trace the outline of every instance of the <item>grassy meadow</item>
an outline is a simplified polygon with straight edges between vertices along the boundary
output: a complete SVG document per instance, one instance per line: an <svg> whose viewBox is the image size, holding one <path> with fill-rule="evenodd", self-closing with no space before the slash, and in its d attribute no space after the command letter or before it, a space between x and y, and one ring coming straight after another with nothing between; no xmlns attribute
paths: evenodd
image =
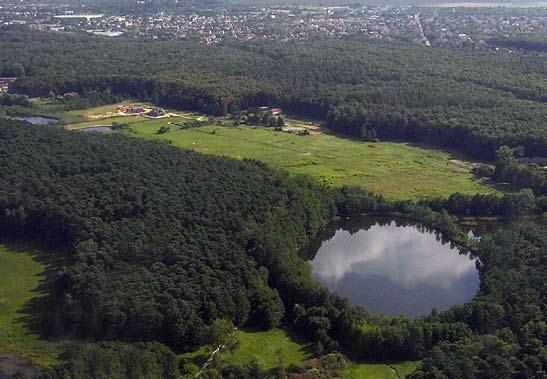
<svg viewBox="0 0 547 379"><path fill-rule="evenodd" d="M42 340L34 333L30 329L24 318L28 316L26 308L30 301L41 294L36 290L44 276L45 265L35 260L32 253L27 250L13 249L0 244L0 355L7 354L14 354L27 359L37 366L47 366L55 362L59 351L58 344Z"/></svg>
<svg viewBox="0 0 547 379"><path fill-rule="evenodd" d="M207 126L182 130L167 123L176 121L141 119L130 123L131 127L127 134L145 138L171 141L174 146L192 149L202 153L227 156L238 159L253 158L265 162L274 167L283 168L294 174L308 174L329 185L337 186L346 185L358 185L381 194L390 199L414 199L430 196L445 197L456 191L469 194L492 192L496 191L473 177L470 164L447 152L410 144L388 142L368 143L326 134L303 136L263 128L212 126ZM170 126L168 133L158 134L158 129L163 126Z"/></svg>
<svg viewBox="0 0 547 379"><path fill-rule="evenodd" d="M296 340L285 331L280 329L276 329L268 331L239 331L235 334L240 344L233 352L224 352L222 359L227 363L244 365L256 359L263 369L270 369L282 363L286 365L303 363L306 360L311 358L309 351L309 346L298 340ZM342 375L344 379L359 379L363 378L372 379L394 379L403 378L417 367L418 362L402 362L389 365L380 363L375 364L350 362Z"/></svg>
<svg viewBox="0 0 547 379"><path fill-rule="evenodd" d="M236 337L239 343L238 348L231 352L225 354L224 358L226 362L239 365L243 365L250 362L256 358L260 365L264 369L270 369L282 363L286 365L293 364L299 364L310 358L306 345L299 341L292 339L285 331L278 329L274 329L267 331L240 331L236 332Z"/></svg>
<svg viewBox="0 0 547 379"><path fill-rule="evenodd" d="M389 365L380 363L374 364L362 364L350 363L343 374L343 379L359 379L363 378L380 379L395 379L404 378L415 370L420 362L408 361L406 362L402 362L394 363Z"/></svg>
<svg viewBox="0 0 547 379"><path fill-rule="evenodd" d="M178 116L161 119L150 119L134 115L121 116L115 113L119 105L133 103L130 98L120 103L79 110L65 111L62 103L45 98L36 100L31 108L20 108L24 113L54 117L69 130L97 126L130 125L131 135L146 138L168 140L176 146L193 149L203 153L227 156L238 159L251 158L263 161L274 167L283 168L294 174L308 174L329 185L357 185L382 194L390 200L417 199L427 197L446 197L455 192L468 194L497 192L471 173L472 164L459 154L433 148L406 143L384 142L375 143L363 142L350 138L320 133L319 122L292 118L286 118L288 128L311 128L311 136L300 136L267 128L231 127L231 120L223 121L222 125L195 127L188 129L179 128L183 122L197 120L206 120L207 116L190 112L167 111ZM170 127L167 133L158 134L160 127ZM143 104L152 107L148 102Z"/></svg>
<svg viewBox="0 0 547 379"><path fill-rule="evenodd" d="M358 185L381 194L391 200L416 199L430 196L445 197L454 192L470 194L495 192L495 190L473 176L471 170L472 164L459 155L425 146L419 146L405 143L381 142L377 143L363 142L348 138L321 133L317 122L291 118L286 119L288 128L313 127L311 136L301 136L268 128L232 127L230 121L225 121L222 125L195 127L188 129L179 128L182 123L195 120L206 121L206 116L194 113L167 110L178 116L161 119L151 119L135 115L122 116L116 115L118 104L65 112L60 111L58 104L47 99L41 99L32 107L44 114L53 114L68 129L78 129L95 126L127 125L126 134L138 137L171 141L174 146L192 149L202 153L227 156L238 159L251 158L263 161L274 167L283 168L294 174L307 174L331 186ZM168 133L157 133L160 127L169 127ZM122 104L129 104L132 100L126 100Z"/></svg>

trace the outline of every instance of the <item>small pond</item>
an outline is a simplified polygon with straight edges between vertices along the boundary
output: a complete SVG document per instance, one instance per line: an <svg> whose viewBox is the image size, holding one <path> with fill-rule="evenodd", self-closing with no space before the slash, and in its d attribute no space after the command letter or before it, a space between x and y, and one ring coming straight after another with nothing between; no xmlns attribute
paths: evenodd
<svg viewBox="0 0 547 379"><path fill-rule="evenodd" d="M52 124L57 122L58 120L56 119L37 116L16 116L11 118L16 120L23 121L24 121L31 124L31 125L40 126Z"/></svg>
<svg viewBox="0 0 547 379"><path fill-rule="evenodd" d="M112 132L112 128L107 126L98 126L94 127L90 127L79 129L78 130L79 132L90 133L108 133Z"/></svg>
<svg viewBox="0 0 547 379"><path fill-rule="evenodd" d="M361 305L375 315L380 314L394 316L404 315L413 318L429 314L434 309L440 311L445 310L454 305L467 302L477 293L479 286L479 277L475 261L465 254L460 254L458 250L447 241L443 241L439 234L416 224L398 220L366 217L361 217L354 219L341 221L323 231L303 254L312 266L314 278L341 296L346 298L354 305Z"/></svg>
<svg viewBox="0 0 547 379"><path fill-rule="evenodd" d="M40 374L40 370L33 365L27 360L22 358L15 355L0 355L0 379L6 379L18 377L21 378L37 378Z"/></svg>

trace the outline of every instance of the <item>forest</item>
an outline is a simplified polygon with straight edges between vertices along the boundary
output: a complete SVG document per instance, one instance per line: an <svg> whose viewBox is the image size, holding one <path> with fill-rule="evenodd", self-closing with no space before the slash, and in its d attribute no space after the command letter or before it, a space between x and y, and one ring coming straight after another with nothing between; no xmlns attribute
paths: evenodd
<svg viewBox="0 0 547 379"><path fill-rule="evenodd" d="M66 350L64 363L45 372L46 378L90 378L94 369L118 378L131 371L137 377L176 377L185 372L173 352L190 351L211 341L220 324L268 329L282 324L298 331L312 342L315 355L341 352L352 358L379 361L398 359L425 359L413 377L464 377L472 369L476 377L532 377L546 368L545 333L545 255L546 233L545 226L516 222L477 242L468 238L451 214L477 198L462 196L418 204L410 201L388 202L378 195L353 187L331 189L302 176L292 177L257 161L212 157L154 142L133 139L120 135L97 135L65 131L54 127L34 128L20 122L0 120L0 230L2 238L32 240L61 254L65 263L47 278L48 294L32 302L33 326L48 338L79 338L90 342ZM480 259L481 288L478 295L469 303L418 320L375 316L326 290L312 278L310 268L298 254L318 231L335 217L363 213L398 214L432 228ZM537 200L529 189L525 193L508 194L495 211L512 214L506 209L520 209L513 217L538 213ZM227 377L266 377L252 368L220 367ZM480 361L467 355L454 356L453 351L481 351ZM103 361L105 356L111 357L110 366Z"/></svg>
<svg viewBox="0 0 547 379"><path fill-rule="evenodd" d="M2 217L0 230L4 236L39 239L44 245L68 252L72 265L60 271L53 283L52 314L43 318L45 330L52 334L76 335L96 338L155 339L180 349L189 349L200 345L207 326L218 318L227 319L238 325L247 323L267 328L278 325L284 314L284 307L277 291L267 286L268 272L246 255L250 237L265 225L284 219L298 237L304 240L333 215L334 204L314 184L304 179L297 182L265 169L255 162L240 163L227 159L215 159L153 143L126 141L121 137L105 140L65 132L12 127L2 129Z"/></svg>
<svg viewBox="0 0 547 379"><path fill-rule="evenodd" d="M167 107L198 111L216 115L235 114L247 108L268 105L282 107L286 113L323 120L332 131L367 140L401 140L427 143L464 152L480 159L494 160L497 149L503 146L513 148L522 147L524 156L547 156L547 116L544 57L540 55L442 48L428 49L413 45L389 44L356 38L338 41L319 40L302 43L248 43L226 42L218 46L176 41L147 41L125 38L112 39L79 34L55 34L10 27L0 29L0 75L20 77L11 87L11 92L37 96L77 91L97 91L107 98L112 95L135 98Z"/></svg>

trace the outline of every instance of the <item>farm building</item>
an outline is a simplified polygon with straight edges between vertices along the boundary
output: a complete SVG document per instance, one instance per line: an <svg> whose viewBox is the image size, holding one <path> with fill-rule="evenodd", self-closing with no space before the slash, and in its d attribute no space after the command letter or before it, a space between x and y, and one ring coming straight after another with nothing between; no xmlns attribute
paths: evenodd
<svg viewBox="0 0 547 379"><path fill-rule="evenodd" d="M133 104L128 106L124 105L120 105L118 108L119 111L124 113L131 114L141 114L146 112L146 110L143 105L137 104Z"/></svg>
<svg viewBox="0 0 547 379"><path fill-rule="evenodd" d="M147 117L152 118L161 118L167 116L167 114L165 110L160 108L154 108L149 112L147 113Z"/></svg>

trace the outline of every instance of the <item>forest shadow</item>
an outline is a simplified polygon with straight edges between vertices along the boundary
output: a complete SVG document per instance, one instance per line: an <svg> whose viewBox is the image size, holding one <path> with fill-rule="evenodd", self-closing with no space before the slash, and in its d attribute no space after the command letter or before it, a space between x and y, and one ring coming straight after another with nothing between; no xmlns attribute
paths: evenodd
<svg viewBox="0 0 547 379"><path fill-rule="evenodd" d="M32 298L24 304L22 308L17 311L18 316L14 321L22 324L29 330L29 334L37 334L41 340L52 340L58 330L51 330L52 321L50 318L53 307L53 300L51 295L54 290L54 278L56 273L61 267L65 266L69 258L65 252L59 251L55 251L42 247L37 241L27 241L4 239L0 239L0 244L3 245L15 254L25 254L30 255L33 260L43 265L44 269L39 273L33 275L42 277L37 286L31 290Z"/></svg>

